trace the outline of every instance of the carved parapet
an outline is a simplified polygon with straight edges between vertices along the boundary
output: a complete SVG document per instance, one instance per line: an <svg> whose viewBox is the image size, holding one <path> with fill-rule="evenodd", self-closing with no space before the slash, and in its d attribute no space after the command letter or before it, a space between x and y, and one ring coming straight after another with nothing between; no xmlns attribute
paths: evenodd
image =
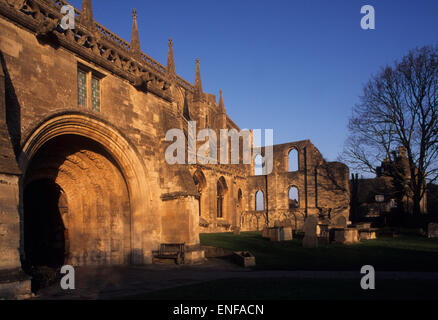
<svg viewBox="0 0 438 320"><path fill-rule="evenodd" d="M62 15L59 9L64 5L68 5L67 1L59 0L0 0L0 14L30 30L40 36L50 35L53 41L85 59L92 61L98 65L133 83L137 87L142 87L146 82L148 91L168 101L172 100L170 92L167 92L172 82L165 67L144 53L134 53L131 49L130 44L93 20L95 28L90 28L82 24L78 18L75 29L63 31L57 28ZM192 90L193 86L182 78L177 77L176 85ZM81 12L75 8L76 16L80 18ZM149 74L146 78L141 76L145 73Z"/></svg>
<svg viewBox="0 0 438 320"><path fill-rule="evenodd" d="M11 6L18 10L22 9L26 1L24 0L6 0L6 4L7 3Z"/></svg>
<svg viewBox="0 0 438 320"><path fill-rule="evenodd" d="M148 82L153 81L154 79L153 75L151 73L145 72L139 76L135 78L133 85L137 88L142 88L143 86L147 86Z"/></svg>
<svg viewBox="0 0 438 320"><path fill-rule="evenodd" d="M58 25L58 21L57 20L47 19L45 20L44 20L38 25L37 30L37 36L45 36L52 33L56 30Z"/></svg>

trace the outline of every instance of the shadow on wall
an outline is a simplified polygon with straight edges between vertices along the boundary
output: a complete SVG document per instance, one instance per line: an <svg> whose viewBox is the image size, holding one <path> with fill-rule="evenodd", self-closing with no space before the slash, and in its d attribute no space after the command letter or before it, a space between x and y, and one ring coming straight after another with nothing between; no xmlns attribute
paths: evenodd
<svg viewBox="0 0 438 320"><path fill-rule="evenodd" d="M24 231L26 235L24 244L26 260L24 264L31 266L45 266L53 268L61 267L64 263L67 257L68 251L68 238L59 207L59 203L61 196L61 188L53 181L49 179L42 179L34 182L27 186L24 193L24 207L25 211L24 227Z"/></svg>
<svg viewBox="0 0 438 320"><path fill-rule="evenodd" d="M16 159L20 156L21 132L21 108L18 101L7 67L5 59L3 54L0 50L0 62L4 72L5 76L6 112L6 119L7 127L10 137Z"/></svg>

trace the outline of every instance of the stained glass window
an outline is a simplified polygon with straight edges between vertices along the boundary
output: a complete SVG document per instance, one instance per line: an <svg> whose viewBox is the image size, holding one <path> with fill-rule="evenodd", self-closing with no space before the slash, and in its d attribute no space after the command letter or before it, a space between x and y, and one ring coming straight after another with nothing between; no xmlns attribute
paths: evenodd
<svg viewBox="0 0 438 320"><path fill-rule="evenodd" d="M84 71L80 70L78 70L78 105L84 107L86 107L87 97L87 89L86 78L86 74Z"/></svg>
<svg viewBox="0 0 438 320"><path fill-rule="evenodd" d="M100 80L94 76L92 76L92 85L91 89L92 95L92 110L100 112Z"/></svg>

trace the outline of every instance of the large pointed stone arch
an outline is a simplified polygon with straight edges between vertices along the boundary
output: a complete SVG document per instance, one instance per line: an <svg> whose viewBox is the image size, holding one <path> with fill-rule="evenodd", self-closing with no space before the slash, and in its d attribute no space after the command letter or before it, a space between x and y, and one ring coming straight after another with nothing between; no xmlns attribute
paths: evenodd
<svg viewBox="0 0 438 320"><path fill-rule="evenodd" d="M19 158L19 166L25 176L29 164L40 148L54 138L65 135L77 135L95 141L111 155L119 167L127 186L129 195L131 220L131 262L136 264L149 263L152 259L151 253L159 239L154 239L160 232L161 226L158 214L154 214L151 190L147 187L148 175L144 163L136 149L121 132L106 122L90 115L78 113L66 113L54 115L39 124L27 137L23 145L21 154ZM23 199L20 199L20 214L23 218Z"/></svg>

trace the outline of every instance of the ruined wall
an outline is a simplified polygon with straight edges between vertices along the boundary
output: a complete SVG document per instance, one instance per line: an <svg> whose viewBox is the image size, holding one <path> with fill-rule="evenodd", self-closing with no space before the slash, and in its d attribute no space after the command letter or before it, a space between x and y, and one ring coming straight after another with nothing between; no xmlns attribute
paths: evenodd
<svg viewBox="0 0 438 320"><path fill-rule="evenodd" d="M274 162L272 173L267 176L267 182L265 176L254 176L248 178L248 210L244 213L247 217L248 224L244 223L242 229L254 229L254 220L263 220L268 221L270 226L279 225L291 225L296 229L301 229L306 215L327 216L331 221L335 221L338 215L343 215L348 222L349 206L349 190L348 169L344 164L326 162L318 150L309 140L289 143L274 146L273 151ZM263 191L265 199L265 208L269 212L255 212L256 194L258 190ZM293 149L298 151L298 170L289 172L289 154ZM292 186L298 189L298 206L294 208L289 208L289 190Z"/></svg>

